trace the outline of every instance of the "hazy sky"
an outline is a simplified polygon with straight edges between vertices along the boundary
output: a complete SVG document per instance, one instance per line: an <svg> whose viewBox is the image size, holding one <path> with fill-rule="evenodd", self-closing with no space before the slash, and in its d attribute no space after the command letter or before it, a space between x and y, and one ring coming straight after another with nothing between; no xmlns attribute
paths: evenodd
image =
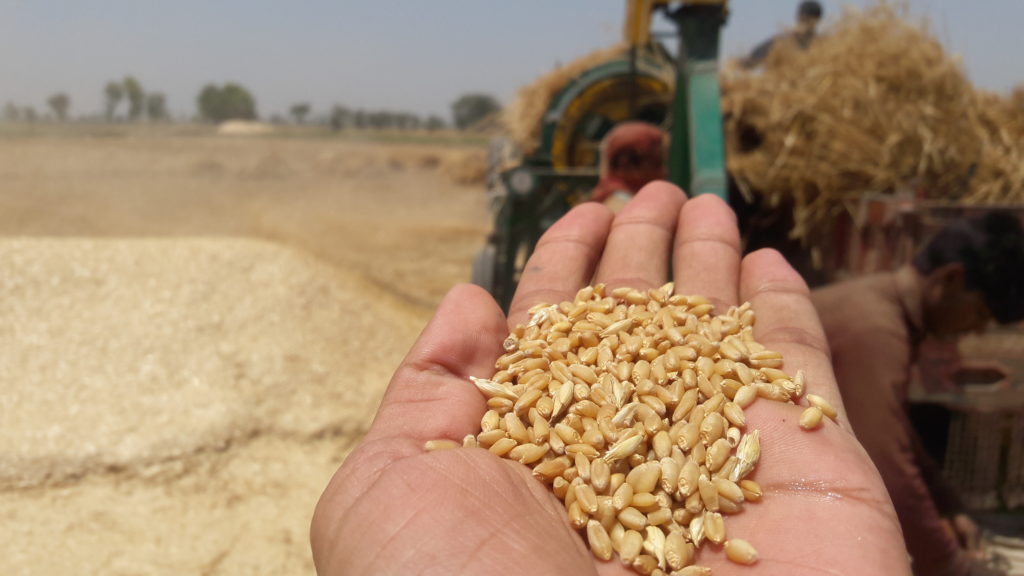
<svg viewBox="0 0 1024 576"><path fill-rule="evenodd" d="M102 109L102 88L107 81L133 73L147 90L166 92L173 114L193 114L196 95L204 83L234 80L253 90L261 115L285 111L293 102L308 101L320 112L337 102L353 107L405 110L449 116L449 105L458 95L471 91L488 92L507 102L519 87L555 65L616 41L620 37L624 0L297 0L292 2L259 0L77 0L0 0L0 104L9 101L43 110L47 96L61 90L71 94L73 115L97 113ZM1016 44L1024 17L1024 0L908 0L914 14L931 16L934 31L952 51L963 56L969 76L981 87L1004 91L1024 80L1024 61ZM729 56L744 52L792 21L797 0L733 0L723 48ZM842 5L865 5L871 0L847 1L825 0L826 18L837 16Z"/></svg>

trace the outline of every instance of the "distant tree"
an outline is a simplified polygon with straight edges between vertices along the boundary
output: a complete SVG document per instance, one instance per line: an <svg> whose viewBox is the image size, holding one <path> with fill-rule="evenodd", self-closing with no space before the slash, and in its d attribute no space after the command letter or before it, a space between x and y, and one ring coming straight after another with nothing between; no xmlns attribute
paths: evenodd
<svg viewBox="0 0 1024 576"><path fill-rule="evenodd" d="M127 76L123 81L123 86L124 94L128 101L129 108L128 113L129 120L134 121L138 120L142 115L145 109L145 94L140 83L132 76Z"/></svg>
<svg viewBox="0 0 1024 576"><path fill-rule="evenodd" d="M369 113L369 123L370 127L378 130L382 130L390 127L391 123L391 118L390 113L379 110Z"/></svg>
<svg viewBox="0 0 1024 576"><path fill-rule="evenodd" d="M62 121L66 120L71 102L70 97L65 93L62 92L51 95L46 102L53 112L58 121Z"/></svg>
<svg viewBox="0 0 1024 576"><path fill-rule="evenodd" d="M357 129L364 129L368 126L367 115L365 111L360 109L355 112L353 120L354 124Z"/></svg>
<svg viewBox="0 0 1024 576"><path fill-rule="evenodd" d="M27 122L32 123L36 121L38 117L38 114L36 110L33 106L24 106L21 112L21 118Z"/></svg>
<svg viewBox="0 0 1024 576"><path fill-rule="evenodd" d="M339 131L348 127L352 121L352 112L347 108L340 105L335 105L332 109L328 121L332 130Z"/></svg>
<svg viewBox="0 0 1024 576"><path fill-rule="evenodd" d="M124 86L120 83L111 81L107 83L104 90L106 106L106 119L111 120L115 117L116 110L124 96Z"/></svg>
<svg viewBox="0 0 1024 576"><path fill-rule="evenodd" d="M16 122L21 119L21 110L12 102L8 101L4 106L3 115L4 120L8 122Z"/></svg>
<svg viewBox="0 0 1024 576"><path fill-rule="evenodd" d="M169 116L167 108L165 95L161 93L151 93L146 96L145 103L145 108L146 116L152 121L158 122L168 120Z"/></svg>
<svg viewBox="0 0 1024 576"><path fill-rule="evenodd" d="M439 116L435 115L430 115L425 122L425 128L429 131L433 131L442 130L446 128L446 123L444 119Z"/></svg>
<svg viewBox="0 0 1024 576"><path fill-rule="evenodd" d="M397 115L397 128L404 131L416 130L421 126L421 120L417 115L410 113L402 113Z"/></svg>
<svg viewBox="0 0 1024 576"><path fill-rule="evenodd" d="M257 118L255 100L247 89L237 84L228 83L221 87L211 84L204 87L197 98L197 105L200 117L207 121L220 122L231 119L239 119L248 120Z"/></svg>
<svg viewBox="0 0 1024 576"><path fill-rule="evenodd" d="M307 115L311 112L311 106L307 103L298 103L291 106L290 111L291 116L294 118L296 124L303 124Z"/></svg>
<svg viewBox="0 0 1024 576"><path fill-rule="evenodd" d="M462 96L452 104L453 119L455 127L460 130L466 129L501 109L500 105L496 99L489 95L477 93L473 93Z"/></svg>

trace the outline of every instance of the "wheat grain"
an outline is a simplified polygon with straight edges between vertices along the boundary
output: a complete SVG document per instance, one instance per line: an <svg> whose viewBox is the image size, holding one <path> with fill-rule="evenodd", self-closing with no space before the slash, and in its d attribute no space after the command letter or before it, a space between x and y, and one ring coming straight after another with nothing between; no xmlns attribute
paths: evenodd
<svg viewBox="0 0 1024 576"><path fill-rule="evenodd" d="M741 512L744 504L762 499L762 489L749 478L760 458L760 432L749 429L745 410L758 399L790 403L804 396L806 381L802 371L791 377L782 368L782 355L757 343L752 335L754 312L747 303L715 316L708 298L673 294L671 283L653 290L591 286L578 291L575 301L532 307L528 324L518 326L505 341L492 378L471 378L487 403L478 434L465 437L463 446L488 448L492 453L527 464L564 504L570 524L585 534L593 554L604 561L615 555L640 574L707 575L710 569L692 563L705 540L724 545L733 562L748 563L756 560L756 551L742 540L727 540L724 516ZM807 401L826 416L831 406L812 394ZM424 446L432 450L458 447L456 442L440 439Z"/></svg>

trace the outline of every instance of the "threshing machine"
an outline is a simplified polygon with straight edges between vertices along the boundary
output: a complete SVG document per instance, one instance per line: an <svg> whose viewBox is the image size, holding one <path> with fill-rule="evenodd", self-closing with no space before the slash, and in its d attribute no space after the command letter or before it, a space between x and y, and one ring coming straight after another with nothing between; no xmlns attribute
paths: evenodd
<svg viewBox="0 0 1024 576"><path fill-rule="evenodd" d="M719 38L727 16L727 0L628 0L624 36L628 48L620 56L594 65L571 80L552 98L541 121L539 142L534 150L525 153L503 140L496 141L489 156L488 188L495 214L494 231L473 263L473 281L489 290L507 310L523 267L541 234L576 203L587 201L610 164L614 166L618 159L605 157L616 153L602 149L602 143L618 126L637 122L656 127L668 136L668 152L657 160L664 163L668 178L692 195L710 193L725 197L727 189L718 76ZM652 33L652 21L659 13L677 29L666 35ZM674 56L659 41L664 35L679 39Z"/></svg>

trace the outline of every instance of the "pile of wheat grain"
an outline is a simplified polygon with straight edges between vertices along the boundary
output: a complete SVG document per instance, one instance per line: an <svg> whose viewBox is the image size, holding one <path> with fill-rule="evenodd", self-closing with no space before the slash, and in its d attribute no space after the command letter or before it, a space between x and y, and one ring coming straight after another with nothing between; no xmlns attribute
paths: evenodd
<svg viewBox="0 0 1024 576"><path fill-rule="evenodd" d="M771 203L790 202L795 206L796 236L807 238L826 227L836 214L865 193L887 193L912 188L930 199L992 204L1024 202L1024 94L1009 99L975 89L966 76L958 59L948 54L924 24L913 24L893 6L882 4L861 11L849 10L805 51L781 42L759 70L745 70L736 65L724 67L722 81L729 172L743 191L765 196Z"/></svg>

